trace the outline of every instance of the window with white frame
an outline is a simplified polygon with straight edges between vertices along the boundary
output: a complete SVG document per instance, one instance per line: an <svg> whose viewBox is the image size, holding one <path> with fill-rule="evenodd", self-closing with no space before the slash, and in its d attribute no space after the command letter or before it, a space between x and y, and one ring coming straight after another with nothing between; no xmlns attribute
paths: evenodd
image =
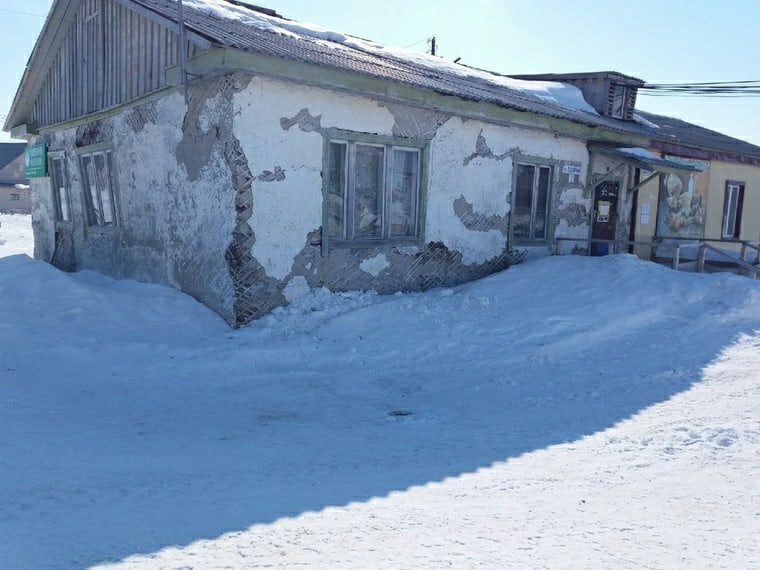
<svg viewBox="0 0 760 570"><path fill-rule="evenodd" d="M11 193L10 196L10 200L13 201L20 201L20 194L16 193Z"/></svg>
<svg viewBox="0 0 760 570"><path fill-rule="evenodd" d="M516 165L515 186L513 190L512 219L512 236L518 240L546 240L548 236L550 193L551 195L552 166L519 162Z"/></svg>
<svg viewBox="0 0 760 570"><path fill-rule="evenodd" d="M325 187L327 233L331 243L367 241L370 246L372 242L413 240L419 236L419 210L423 148L417 141L409 141L409 146L381 137L364 136L359 140L351 140L347 135L344 139L332 138L328 142Z"/></svg>
<svg viewBox="0 0 760 570"><path fill-rule="evenodd" d="M112 182L112 161L110 149L83 153L79 156L85 195L88 226L117 226L117 215Z"/></svg>
<svg viewBox="0 0 760 570"><path fill-rule="evenodd" d="M50 158L50 174L54 205L55 209L56 221L63 222L72 222L70 192L66 162L64 156L57 157L55 156Z"/></svg>
<svg viewBox="0 0 760 570"><path fill-rule="evenodd" d="M738 239L740 235L742 211L745 184L741 182L728 181L727 180L724 201L722 232L722 238Z"/></svg>

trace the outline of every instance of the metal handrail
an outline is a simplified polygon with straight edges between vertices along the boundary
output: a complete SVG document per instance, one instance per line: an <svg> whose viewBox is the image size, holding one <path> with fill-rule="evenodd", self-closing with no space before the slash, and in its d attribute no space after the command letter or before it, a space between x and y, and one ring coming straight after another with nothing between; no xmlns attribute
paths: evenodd
<svg viewBox="0 0 760 570"><path fill-rule="evenodd" d="M760 263L760 242L742 242L740 257L741 261L747 261L746 257L746 253L748 249L755 250L755 264Z"/></svg>
<svg viewBox="0 0 760 570"><path fill-rule="evenodd" d="M738 259L722 250L713 246L703 243L699 246L699 252L697 262L697 272L701 273L704 272L706 251L709 250L722 256L728 259L739 268L740 275L742 269L751 273L751 276L754 281L760 273L760 267L747 262L742 259Z"/></svg>
<svg viewBox="0 0 760 570"><path fill-rule="evenodd" d="M698 247L697 270L700 273L704 272L706 252L710 250L727 259L737 266L741 275L743 270L751 274L751 279L756 279L760 273L760 265L754 265L744 259L744 248L742 252L742 258L739 259L720 249L705 243L706 241L721 242L725 244L725 240L705 239L673 238L682 241L688 240L698 242L693 244L677 245L673 256L673 269L679 270L681 248L694 246ZM558 237L554 241L554 255L560 255L560 242L580 242L589 244L598 243L612 244L612 253L616 253L619 245L632 246L654 246L654 242L645 242L630 240ZM753 242L742 241L748 248L755 249L760 253L760 245L755 246ZM591 250L589 246L587 255L591 255ZM655 238L658 240L671 238Z"/></svg>
<svg viewBox="0 0 760 570"><path fill-rule="evenodd" d="M679 270L680 258L682 249L692 247L699 248L707 242L723 244L730 244L741 245L739 260L753 264L753 261L747 259L747 251L752 250L756 252L754 264L760 263L760 242L744 240L731 240L712 238L667 237L658 236L653 239L653 243L660 245L666 240L679 242L686 241L693 243L683 244L679 243L675 245L675 249L673 255L673 268ZM737 260L733 256L711 245L709 250L718 252L724 257L733 261Z"/></svg>

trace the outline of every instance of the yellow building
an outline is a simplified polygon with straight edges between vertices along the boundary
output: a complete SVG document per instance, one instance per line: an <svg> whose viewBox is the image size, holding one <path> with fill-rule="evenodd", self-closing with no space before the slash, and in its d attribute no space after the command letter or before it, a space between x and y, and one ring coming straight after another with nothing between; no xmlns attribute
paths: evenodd
<svg viewBox="0 0 760 570"><path fill-rule="evenodd" d="M637 111L641 119L657 126L658 137L652 139L649 151L668 160L696 168L700 172L663 174L639 188L635 208L635 241L665 243L667 247L655 248L655 257L668 257L675 244L681 244L685 256L693 259L696 254L696 247L689 248L688 244L701 240L725 252L739 256L744 241L756 245L760 242L760 147L674 118ZM746 258L757 264L757 250L745 245ZM649 256L648 248L639 246L635 252L644 258ZM708 258L724 262L730 259L714 252Z"/></svg>

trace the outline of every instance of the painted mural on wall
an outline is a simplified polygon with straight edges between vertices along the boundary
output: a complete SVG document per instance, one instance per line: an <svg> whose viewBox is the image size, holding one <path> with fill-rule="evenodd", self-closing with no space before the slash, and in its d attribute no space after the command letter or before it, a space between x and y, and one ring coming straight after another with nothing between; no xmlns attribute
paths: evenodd
<svg viewBox="0 0 760 570"><path fill-rule="evenodd" d="M663 174L660 178L659 200L657 226L657 235L664 237L686 237L703 238L705 230L706 209L708 185L708 162L675 156L665 155L666 160L698 168L700 172L674 174L674 173Z"/></svg>

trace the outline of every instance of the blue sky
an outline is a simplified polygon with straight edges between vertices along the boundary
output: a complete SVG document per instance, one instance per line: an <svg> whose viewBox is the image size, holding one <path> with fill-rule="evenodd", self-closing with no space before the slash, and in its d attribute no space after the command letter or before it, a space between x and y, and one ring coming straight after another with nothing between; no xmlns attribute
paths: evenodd
<svg viewBox="0 0 760 570"><path fill-rule="evenodd" d="M274 9L284 16L391 45L426 51L426 38L436 35L440 56L452 60L461 56L461 63L509 74L615 70L653 83L760 80L760 52L752 29L760 19L760 3L755 0L735 0L722 4L705 0L639 0L627 3L604 0L537 0L530 2L511 0L471 0L454 2L446 0L392 0L351 2L332 0L261 0L257 3ZM655 97L639 95L638 109L674 116L760 145L760 97ZM3 0L0 4L0 31L6 51L0 63L0 116L7 114L25 65L52 1L48 0L26 0L22 3Z"/></svg>

